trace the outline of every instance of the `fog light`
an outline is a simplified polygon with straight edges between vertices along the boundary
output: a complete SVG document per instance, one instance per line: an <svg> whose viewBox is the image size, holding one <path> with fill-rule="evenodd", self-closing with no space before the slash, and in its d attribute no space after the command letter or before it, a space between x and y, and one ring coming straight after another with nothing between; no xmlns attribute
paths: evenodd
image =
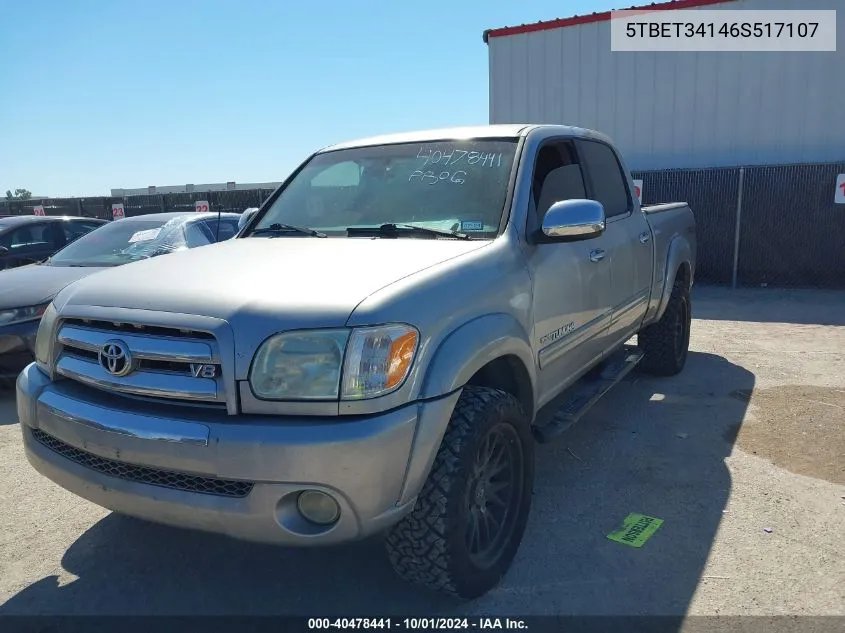
<svg viewBox="0 0 845 633"><path fill-rule="evenodd" d="M316 490L307 490L300 493L297 500L297 506L299 511L305 518L314 523L321 525L328 525L336 522L339 518L340 510L338 503L329 495L323 492Z"/></svg>

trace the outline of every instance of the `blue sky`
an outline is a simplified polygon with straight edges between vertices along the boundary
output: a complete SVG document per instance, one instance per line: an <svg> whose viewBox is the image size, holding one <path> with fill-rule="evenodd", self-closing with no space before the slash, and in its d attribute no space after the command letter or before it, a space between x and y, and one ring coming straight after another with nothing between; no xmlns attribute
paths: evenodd
<svg viewBox="0 0 845 633"><path fill-rule="evenodd" d="M552 0L433 0L398 2L394 0L133 0L5 0L0 17L0 193L22 186L41 196L107 195L110 188L209 182L260 182L280 180L314 149L343 140L400 130L488 123L488 71L483 29L617 8L615 0L556 1Z"/></svg>

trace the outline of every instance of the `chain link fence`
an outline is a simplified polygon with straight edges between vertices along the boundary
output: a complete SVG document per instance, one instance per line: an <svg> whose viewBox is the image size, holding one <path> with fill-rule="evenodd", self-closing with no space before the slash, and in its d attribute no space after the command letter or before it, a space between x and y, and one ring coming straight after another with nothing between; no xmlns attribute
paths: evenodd
<svg viewBox="0 0 845 633"><path fill-rule="evenodd" d="M643 205L680 201L688 202L696 218L698 247L696 279L700 281L738 286L768 286L845 289L845 204L835 204L835 191L838 174L845 174L845 162L839 163L637 172L632 177L643 181L642 196Z"/></svg>
<svg viewBox="0 0 845 633"><path fill-rule="evenodd" d="M844 163L634 172L633 178L643 180L642 197L644 205L681 201L689 202L697 221L698 259L696 278L700 282L739 286L760 285L794 287L845 288L845 204L836 204L834 194L838 174L845 174ZM113 197L96 197L18 201L0 201L0 215L33 215L36 206L43 206L44 215L69 215L112 219L112 204L123 203L125 216L174 211L193 211L197 202L208 202L210 212L241 212L250 207L258 207L273 191L268 189L255 189Z"/></svg>
<svg viewBox="0 0 845 633"><path fill-rule="evenodd" d="M739 170L727 169L696 169L634 173L633 178L642 180L642 205L658 204L664 202L688 202L696 218L698 251L696 269L696 281L723 284L732 282L732 263L734 244L732 238L735 228L736 207L739 188Z"/></svg>

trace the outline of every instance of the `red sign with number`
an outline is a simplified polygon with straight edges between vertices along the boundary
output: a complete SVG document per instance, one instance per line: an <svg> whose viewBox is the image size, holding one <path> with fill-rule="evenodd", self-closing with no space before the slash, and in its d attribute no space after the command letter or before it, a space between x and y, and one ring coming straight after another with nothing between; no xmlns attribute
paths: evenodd
<svg viewBox="0 0 845 633"><path fill-rule="evenodd" d="M43 205L39 205L34 207L33 211L34 215L39 216L46 216L45 211Z"/></svg>
<svg viewBox="0 0 845 633"><path fill-rule="evenodd" d="M642 204L642 195L643 181L640 179L634 179L633 182L634 187L636 196L640 204Z"/></svg>
<svg viewBox="0 0 845 633"><path fill-rule="evenodd" d="M124 205L121 203L112 204L112 212L114 220L125 218L125 214Z"/></svg>
<svg viewBox="0 0 845 633"><path fill-rule="evenodd" d="M845 174L839 174L836 179L835 198L834 200L835 204L845 204Z"/></svg>
<svg viewBox="0 0 845 633"><path fill-rule="evenodd" d="M195 201L195 212L207 212L211 209L208 201Z"/></svg>

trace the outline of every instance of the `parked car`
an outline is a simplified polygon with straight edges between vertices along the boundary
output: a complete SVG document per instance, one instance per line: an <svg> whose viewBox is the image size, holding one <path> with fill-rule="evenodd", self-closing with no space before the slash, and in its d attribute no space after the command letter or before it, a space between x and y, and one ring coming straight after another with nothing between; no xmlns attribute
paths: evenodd
<svg viewBox="0 0 845 633"><path fill-rule="evenodd" d="M45 260L67 244L106 223L107 220L79 217L37 216L8 216L0 218L0 270L12 268Z"/></svg>
<svg viewBox="0 0 845 633"><path fill-rule="evenodd" d="M174 251L206 245L216 241L218 217L216 213L197 214L180 212L143 215L103 224L62 249L44 262L0 271L0 377L16 376L25 365L33 360L33 349L39 321L46 307L58 292L69 283L105 269ZM228 213L220 216L220 240L230 239L237 231L238 214Z"/></svg>
<svg viewBox="0 0 845 633"><path fill-rule="evenodd" d="M394 135L336 145L313 154L286 180L239 235L226 243L101 273L70 285L46 308L36 340L37 363L28 366L17 379L17 400L26 455L35 469L69 491L121 514L253 540L296 546L330 545L384 532L390 560L401 578L469 599L492 589L508 569L523 537L532 499L535 442L558 437L633 367L668 377L685 366L691 329L690 294L696 263L695 219L686 202L641 208L625 163L608 137L596 132L557 125L507 125Z"/></svg>

